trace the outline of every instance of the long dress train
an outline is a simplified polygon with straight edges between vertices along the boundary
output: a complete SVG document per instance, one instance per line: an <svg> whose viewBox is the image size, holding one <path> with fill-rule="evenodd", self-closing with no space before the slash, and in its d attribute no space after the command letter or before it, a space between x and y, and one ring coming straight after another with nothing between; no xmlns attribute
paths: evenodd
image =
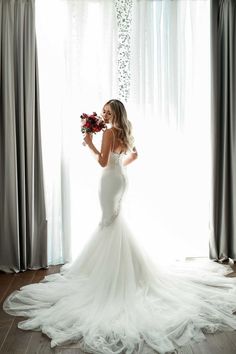
<svg viewBox="0 0 236 354"><path fill-rule="evenodd" d="M172 271L168 269L163 270L153 263L134 238L121 214L121 205L127 182L126 171L122 164L122 155L111 152L107 167L103 169L100 184L100 200L102 211L102 220L81 253L68 269L64 268L59 274L46 276L42 282L25 286L11 294L4 302L4 309L8 314L24 316L29 318L19 323L19 328L26 330L40 330L51 338L51 347L79 341L82 348L91 353L131 353L138 352L144 343L161 353L165 353L190 342L204 340L204 333L220 330L236 330L236 317L233 313L236 309L236 283L235 279L225 277L214 270L186 268Z"/></svg>

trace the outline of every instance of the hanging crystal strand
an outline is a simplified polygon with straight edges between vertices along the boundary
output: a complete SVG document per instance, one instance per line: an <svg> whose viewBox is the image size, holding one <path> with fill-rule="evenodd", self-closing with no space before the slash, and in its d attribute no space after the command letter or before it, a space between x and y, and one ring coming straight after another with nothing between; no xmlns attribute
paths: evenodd
<svg viewBox="0 0 236 354"><path fill-rule="evenodd" d="M119 98L127 102L129 97L130 87L130 72L131 38L132 13L133 0L115 0L116 15L117 19L118 35L118 78L119 94Z"/></svg>

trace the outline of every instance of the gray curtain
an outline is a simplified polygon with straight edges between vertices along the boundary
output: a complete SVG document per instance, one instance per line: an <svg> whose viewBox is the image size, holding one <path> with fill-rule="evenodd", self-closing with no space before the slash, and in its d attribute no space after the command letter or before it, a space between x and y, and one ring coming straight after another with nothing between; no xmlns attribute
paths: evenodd
<svg viewBox="0 0 236 354"><path fill-rule="evenodd" d="M45 208L41 148L38 76L35 25L35 5L34 0L0 0L0 139L0 269L7 272L41 268L47 266L47 228Z"/></svg>
<svg viewBox="0 0 236 354"><path fill-rule="evenodd" d="M236 261L236 0L211 0L211 27L212 49L212 126L213 152L213 201L212 236L210 240L210 257L217 260L224 260L230 258Z"/></svg>

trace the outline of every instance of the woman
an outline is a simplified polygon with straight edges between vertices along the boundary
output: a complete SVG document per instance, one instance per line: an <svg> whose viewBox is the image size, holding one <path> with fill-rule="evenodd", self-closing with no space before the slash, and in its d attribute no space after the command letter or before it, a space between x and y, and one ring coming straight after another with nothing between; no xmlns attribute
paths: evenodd
<svg viewBox="0 0 236 354"><path fill-rule="evenodd" d="M100 200L102 211L102 221L82 252L69 269L65 269L59 274L47 276L41 283L28 285L10 295L4 303L4 310L11 314L29 317L26 321L20 322L19 327L23 329L40 330L52 338L51 346L80 341L80 348L93 353L141 353L143 342L160 353L165 353L190 342L204 339L204 332L214 332L219 329L224 330L236 330L236 317L233 313L236 309L236 285L234 279L227 278L213 271L186 269L173 272L163 271L151 261L134 239L121 214L121 205L127 182L126 166L137 158L137 152L133 145L131 126L124 106L119 100L111 100L104 105L103 113L105 121L111 123L111 128L104 132L101 151L96 150L90 135L86 135L84 139L88 147L103 168L100 186Z"/></svg>
<svg viewBox="0 0 236 354"><path fill-rule="evenodd" d="M127 179L124 167L129 164L137 158L137 151L133 145L133 139L131 129L131 124L127 118L126 110L123 104L118 100L110 100L104 105L102 114L105 122L112 125L111 129L108 129L104 132L102 141L101 152L98 151L92 142L92 134L86 134L84 140L100 165L105 168L102 175L100 186L100 201L103 214L101 222L107 224L118 214L122 197L126 188L126 183ZM124 155L128 153L130 152L127 158L123 159Z"/></svg>

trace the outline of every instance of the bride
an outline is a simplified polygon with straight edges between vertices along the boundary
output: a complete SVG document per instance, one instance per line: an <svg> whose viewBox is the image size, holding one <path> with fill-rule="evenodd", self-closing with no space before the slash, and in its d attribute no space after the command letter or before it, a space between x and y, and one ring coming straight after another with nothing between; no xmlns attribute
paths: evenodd
<svg viewBox="0 0 236 354"><path fill-rule="evenodd" d="M181 269L163 269L151 260L134 238L122 216L122 202L127 184L126 166L135 160L138 155L133 143L131 127L124 105L119 100L111 100L104 105L103 112L104 120L112 126L103 133L101 152L94 146L91 135L87 134L83 139L103 169L101 177L99 194L102 213L101 222L76 260L67 268L63 267L59 274L46 276L42 282L25 286L11 294L4 302L4 310L9 314L28 317L18 324L19 328L26 330L40 330L51 338L51 346L79 342L80 348L93 353L129 353L140 352L144 343L160 353L164 353L194 341L199 341L205 338L205 333L220 330L236 330L236 324L236 284L235 279L226 277L217 271L220 266L210 261L206 268L187 265Z"/></svg>

